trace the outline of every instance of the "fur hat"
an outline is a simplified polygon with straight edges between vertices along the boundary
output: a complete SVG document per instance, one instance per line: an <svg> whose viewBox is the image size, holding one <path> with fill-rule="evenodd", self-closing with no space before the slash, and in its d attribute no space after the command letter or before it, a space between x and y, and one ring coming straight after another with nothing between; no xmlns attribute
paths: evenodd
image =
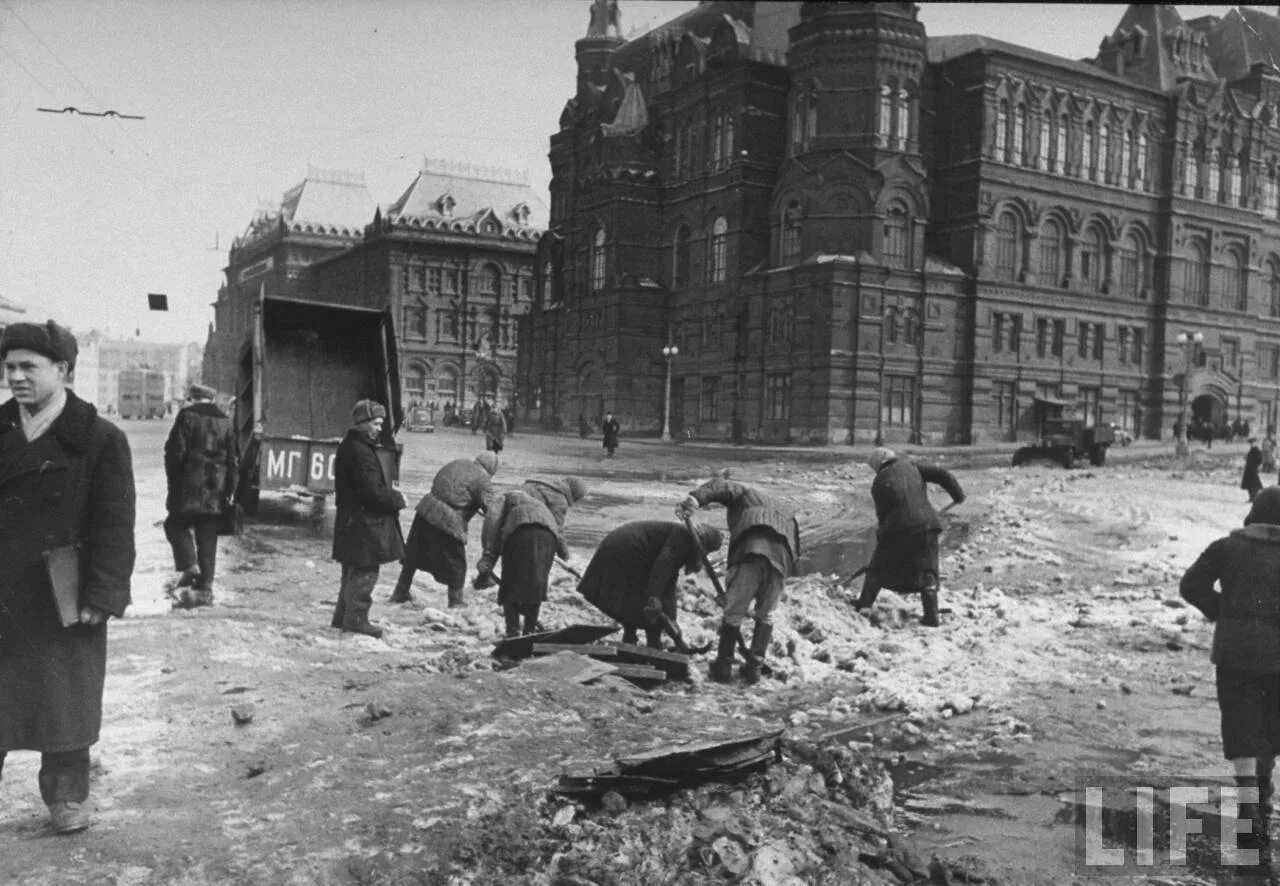
<svg viewBox="0 0 1280 886"><path fill-rule="evenodd" d="M564 488L566 492L566 496L571 505L584 498L588 491L587 486L584 481L576 477L568 477L564 482Z"/></svg>
<svg viewBox="0 0 1280 886"><path fill-rule="evenodd" d="M1244 525L1259 524L1275 524L1280 525L1280 486L1270 486L1262 490L1254 499L1249 513L1244 521Z"/></svg>
<svg viewBox="0 0 1280 886"><path fill-rule="evenodd" d="M486 451L477 455L475 459L475 463L485 469L491 477L496 473L499 461L497 454L490 451Z"/></svg>
<svg viewBox="0 0 1280 886"><path fill-rule="evenodd" d="M197 400L214 400L217 393L215 389L209 386L198 384L192 384L188 390L188 395L190 399Z"/></svg>
<svg viewBox="0 0 1280 886"><path fill-rule="evenodd" d="M356 403L352 410L352 424L360 424L378 418L386 418L386 409L379 402L369 399L362 399Z"/></svg>
<svg viewBox="0 0 1280 886"><path fill-rule="evenodd" d="M883 447L877 447L872 452L868 458L868 464L874 471L878 472L884 464L896 459L896 454L893 450Z"/></svg>
<svg viewBox="0 0 1280 886"><path fill-rule="evenodd" d="M46 324L26 323L18 323L7 326L0 337L0 359L4 358L11 350L23 349L42 354L55 362L67 362L69 371L74 371L78 350L77 342L69 329L49 320Z"/></svg>
<svg viewBox="0 0 1280 886"><path fill-rule="evenodd" d="M709 553L713 552L719 549L722 543L722 536L719 530L709 524L701 523L694 523L694 530L704 552Z"/></svg>

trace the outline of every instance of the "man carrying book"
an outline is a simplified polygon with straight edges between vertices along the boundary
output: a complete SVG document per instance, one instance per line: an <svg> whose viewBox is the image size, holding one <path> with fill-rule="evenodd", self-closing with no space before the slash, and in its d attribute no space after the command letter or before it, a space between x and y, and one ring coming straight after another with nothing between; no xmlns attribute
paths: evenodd
<svg viewBox="0 0 1280 886"><path fill-rule="evenodd" d="M173 553L175 568L180 574L176 584L177 598L175 605L181 609L212 605L217 552L218 523L221 515L231 507L237 483L239 459L231 419L214 403L215 389L199 384L192 384L188 393L189 404L179 411L165 445L164 460L168 487L166 505L168 516L164 522L164 531Z"/></svg>
<svg viewBox="0 0 1280 886"><path fill-rule="evenodd" d="M74 833L88 828L89 748L99 739L107 645L107 618L121 615L130 602L130 582L134 564L135 491L130 450L125 435L68 388L78 349L70 330L51 322L10 324L0 335L0 360L13 398L0 406L0 771L8 750L40 751L39 790L50 811L50 828L54 834Z"/></svg>

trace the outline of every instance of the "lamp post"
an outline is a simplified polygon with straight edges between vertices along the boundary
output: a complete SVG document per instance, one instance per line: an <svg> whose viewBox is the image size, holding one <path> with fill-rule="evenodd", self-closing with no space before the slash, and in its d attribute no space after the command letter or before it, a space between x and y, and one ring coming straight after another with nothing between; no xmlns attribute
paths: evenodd
<svg viewBox="0 0 1280 886"><path fill-rule="evenodd" d="M1181 457L1187 456L1189 451L1187 434L1189 422L1187 412L1188 407L1187 386L1192 357L1192 348L1203 341L1203 335L1200 331L1190 332L1179 332L1175 340L1182 346L1184 359L1184 371L1180 388L1179 428L1176 447L1176 456Z"/></svg>
<svg viewBox="0 0 1280 886"><path fill-rule="evenodd" d="M674 344L668 344L662 348L665 364L664 404L661 440L665 442L670 442L672 438L670 432L670 401L671 395L672 361L679 353L679 347Z"/></svg>

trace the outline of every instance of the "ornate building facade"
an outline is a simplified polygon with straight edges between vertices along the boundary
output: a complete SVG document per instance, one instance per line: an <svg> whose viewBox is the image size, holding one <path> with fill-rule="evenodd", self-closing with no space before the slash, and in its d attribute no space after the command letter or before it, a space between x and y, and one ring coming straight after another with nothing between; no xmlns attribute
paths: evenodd
<svg viewBox="0 0 1280 886"><path fill-rule="evenodd" d="M1280 19L1248 8L1184 22L1172 5L1117 7L1118 23L1091 61L1070 60L980 36L928 37L911 3L708 2L628 42L594 18L576 48L579 81L551 140L551 224L537 252L538 285L518 374L530 412L550 424L611 410L633 431L658 431L669 409L671 430L705 437L775 441L960 443L1030 436L1036 400L1066 403L1088 422L1112 422L1142 437L1166 436L1183 408L1208 423L1244 418L1259 427L1275 423L1280 394L1280 72Z"/></svg>
<svg viewBox="0 0 1280 886"><path fill-rule="evenodd" d="M261 209L245 233L232 247L224 284L215 303L216 325L211 331L206 376L226 392L234 390L237 358L252 324L252 306L259 293L390 310L396 325L404 406L453 403L462 408L480 397L504 407L516 402L515 373L518 317L533 303L533 258L547 215L524 175L507 170L429 159L400 197L389 205L377 207L359 174L312 170L304 182L285 193L280 205Z"/></svg>

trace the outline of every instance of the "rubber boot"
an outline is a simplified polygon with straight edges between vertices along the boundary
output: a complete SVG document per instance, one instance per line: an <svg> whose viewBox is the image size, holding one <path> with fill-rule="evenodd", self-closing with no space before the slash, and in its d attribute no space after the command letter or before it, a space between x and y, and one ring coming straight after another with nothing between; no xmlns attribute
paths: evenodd
<svg viewBox="0 0 1280 886"><path fill-rule="evenodd" d="M773 628L772 623L762 623L756 622L747 659L740 669L740 674L748 684L754 684L759 682L761 669L767 654L769 644L772 638Z"/></svg>
<svg viewBox="0 0 1280 886"><path fill-rule="evenodd" d="M940 627L938 592L936 587L922 592L921 597L922 601L923 613L921 620L922 625L928 627Z"/></svg>
<svg viewBox="0 0 1280 886"><path fill-rule="evenodd" d="M401 572L389 601L390 603L399 604L414 602L411 590L412 581L416 570L408 566L403 566Z"/></svg>
<svg viewBox="0 0 1280 886"><path fill-rule="evenodd" d="M507 604L504 606L505 638L519 637L521 635L520 626L520 614L514 604Z"/></svg>
<svg viewBox="0 0 1280 886"><path fill-rule="evenodd" d="M464 608L467 604L465 598L464 588L461 586L448 588L447 593L448 608Z"/></svg>
<svg viewBox="0 0 1280 886"><path fill-rule="evenodd" d="M722 624L719 631L719 644L716 658L709 665L709 678L715 682L726 683L731 682L735 652L740 639L739 627Z"/></svg>
<svg viewBox="0 0 1280 886"><path fill-rule="evenodd" d="M881 589L879 584L868 575L865 579L859 598L854 604L854 610L860 612L873 606Z"/></svg>
<svg viewBox="0 0 1280 886"><path fill-rule="evenodd" d="M544 632L544 628L538 621L540 609L540 604L530 604L525 607L523 615L523 634L527 635Z"/></svg>
<svg viewBox="0 0 1280 886"><path fill-rule="evenodd" d="M625 625L623 632L622 643L627 644L634 645L638 643L638 628L634 625Z"/></svg>
<svg viewBox="0 0 1280 886"><path fill-rule="evenodd" d="M383 635L383 630L373 625L368 620L363 620L353 625L342 627L342 632L358 634L368 636L379 640Z"/></svg>

